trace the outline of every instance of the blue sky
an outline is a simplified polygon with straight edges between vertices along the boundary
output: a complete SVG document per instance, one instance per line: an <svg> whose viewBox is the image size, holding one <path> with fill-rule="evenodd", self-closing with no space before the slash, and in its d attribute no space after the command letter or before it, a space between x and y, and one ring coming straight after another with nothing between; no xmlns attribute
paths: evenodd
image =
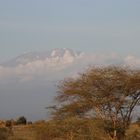
<svg viewBox="0 0 140 140"><path fill-rule="evenodd" d="M93 52L116 52L123 55L130 54L135 55L139 55L140 49L140 0L8 0L4 1L0 0L0 62L4 61L25 52L34 51L42 51L51 49L56 48L69 48L80 51Z"/></svg>

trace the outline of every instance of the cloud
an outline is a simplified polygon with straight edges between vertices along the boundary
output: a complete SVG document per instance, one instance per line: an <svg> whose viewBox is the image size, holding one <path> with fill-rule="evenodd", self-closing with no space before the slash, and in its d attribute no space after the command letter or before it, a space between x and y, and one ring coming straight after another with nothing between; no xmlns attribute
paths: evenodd
<svg viewBox="0 0 140 140"><path fill-rule="evenodd" d="M63 56L65 57L57 57L47 58L42 60L38 60L38 59L27 63L25 64L19 64L13 67L0 66L0 81L5 80L11 79L13 78L19 81L25 82L29 81L33 81L33 80L38 78L42 79L47 78L48 80L55 79L62 79L65 77L75 75L79 72L85 69L91 65L99 66L104 65L120 64L123 65L133 67L140 67L140 58L136 57L132 55L129 55L123 58L122 58L118 55L116 53L106 54L100 54L94 53L96 54L90 53L91 54L83 53L82 53L78 56L74 57L68 56L70 57Z"/></svg>
<svg viewBox="0 0 140 140"><path fill-rule="evenodd" d="M124 63L127 65L131 66L132 68L132 66L136 67L140 67L140 58L136 57L132 55L128 55L124 60Z"/></svg>

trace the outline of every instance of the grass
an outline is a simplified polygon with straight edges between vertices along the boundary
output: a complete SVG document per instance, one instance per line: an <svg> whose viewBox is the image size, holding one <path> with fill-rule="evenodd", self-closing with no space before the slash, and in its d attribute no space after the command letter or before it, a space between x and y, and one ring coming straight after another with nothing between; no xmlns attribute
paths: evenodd
<svg viewBox="0 0 140 140"><path fill-rule="evenodd" d="M18 126L14 126L12 129L12 133L10 137L9 136L8 140L36 140L36 137L34 128L30 125L31 126L20 125Z"/></svg>
<svg viewBox="0 0 140 140"><path fill-rule="evenodd" d="M28 125L21 125L13 126L10 133L9 134L6 132L6 129L8 128L2 129L3 135L2 139L0 137L0 140L95 140L108 140L110 139L106 137L108 136L101 130L102 128L102 126L98 124L101 122L93 121L89 121L87 120L85 121L73 119L67 119L67 120L59 122L55 121L51 121L45 122L35 123ZM123 140L140 140L140 127L136 123L132 123L129 128L126 132L126 138ZM5 133L6 135L8 134L8 139L5 136L4 138Z"/></svg>

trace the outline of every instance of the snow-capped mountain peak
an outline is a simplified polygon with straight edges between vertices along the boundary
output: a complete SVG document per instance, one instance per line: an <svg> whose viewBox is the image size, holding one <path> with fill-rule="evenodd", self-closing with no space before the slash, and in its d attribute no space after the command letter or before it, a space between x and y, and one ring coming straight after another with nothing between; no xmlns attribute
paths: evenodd
<svg viewBox="0 0 140 140"><path fill-rule="evenodd" d="M32 63L36 61L47 61L46 64L47 64L48 61L49 64L52 63L58 63L56 64L62 63L62 62L66 64L66 63L70 63L74 61L76 59L81 56L82 53L74 52L73 50L65 48L61 49L57 49L59 48L55 49L54 49L50 51L44 52L33 52L25 53L19 56L12 59L11 60L4 63L1 65L4 66L11 67L12 66L25 65L29 63ZM53 65L55 64L51 64Z"/></svg>

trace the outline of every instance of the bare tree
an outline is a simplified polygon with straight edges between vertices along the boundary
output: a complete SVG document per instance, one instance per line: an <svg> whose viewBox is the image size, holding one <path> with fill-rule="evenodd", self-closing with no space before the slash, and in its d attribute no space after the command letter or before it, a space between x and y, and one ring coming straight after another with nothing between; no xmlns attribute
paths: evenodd
<svg viewBox="0 0 140 140"><path fill-rule="evenodd" d="M112 140L121 139L125 136L125 131L129 125L131 121L133 116L133 112L135 107L139 106L140 98L140 70L131 70L118 67L108 67L104 68L92 68L88 70L84 73L78 75L80 76L76 78L66 79L58 85L58 95L56 99L60 104L58 108L53 112L54 118L61 119L72 116L82 117L91 116L89 118L96 117L102 120L104 125L105 130L109 135Z"/></svg>

